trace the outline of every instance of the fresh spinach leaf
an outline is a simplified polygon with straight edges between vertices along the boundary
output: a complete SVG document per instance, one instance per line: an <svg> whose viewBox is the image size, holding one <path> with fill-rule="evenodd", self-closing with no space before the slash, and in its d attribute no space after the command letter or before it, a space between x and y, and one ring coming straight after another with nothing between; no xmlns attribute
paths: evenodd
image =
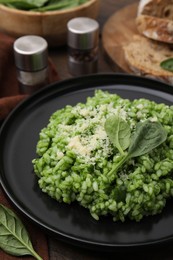
<svg viewBox="0 0 173 260"><path fill-rule="evenodd" d="M108 177L112 180L116 177L116 174L123 164L131 158L137 157L145 154L148 153L165 141L167 137L167 134L165 130L162 125L158 122L152 122L148 120L146 120L146 121L142 123L138 123L136 127L136 130L133 135L131 139L130 145L127 152L116 165L113 166L112 170L108 173Z"/></svg>
<svg viewBox="0 0 173 260"><path fill-rule="evenodd" d="M24 1L20 0L0 0L0 4L5 4L11 7L18 8L16 9L29 10L35 8L37 8L45 5L48 1L49 0L36 0L38 1L32 0L22 0Z"/></svg>
<svg viewBox="0 0 173 260"><path fill-rule="evenodd" d="M59 10L66 9L78 6L83 3L89 1L87 0L86 0L81 3L80 2L79 0L61 0L59 1L55 0L51 0L53 1L49 1L48 4L42 7L36 9L33 11L38 11L42 12L49 11Z"/></svg>
<svg viewBox="0 0 173 260"><path fill-rule="evenodd" d="M113 144L119 151L122 156L124 154L124 150L128 148L130 143L130 139L131 133L129 124L117 114L109 117L108 117L105 123L105 130L110 140Z"/></svg>
<svg viewBox="0 0 173 260"><path fill-rule="evenodd" d="M129 147L128 154L131 158L133 157L137 157L145 154L149 152L158 146L166 140L167 136L166 132L163 127L159 122L152 122L148 120L143 123L138 123L136 127L136 130L133 136L132 137L132 141Z"/></svg>
<svg viewBox="0 0 173 260"><path fill-rule="evenodd" d="M88 0L48 0L8 0L0 0L0 4L3 4L10 7L23 10L40 11L40 12L58 10L70 8L81 5L82 4L88 1Z"/></svg>
<svg viewBox="0 0 173 260"><path fill-rule="evenodd" d="M9 254L16 256L31 255L37 259L42 260L42 259L34 250L27 231L26 230L23 224L16 214L11 210L1 204L0 205L0 248Z"/></svg>
<svg viewBox="0 0 173 260"><path fill-rule="evenodd" d="M167 59L161 62L160 65L162 69L173 72L173 58L168 58L170 59Z"/></svg>

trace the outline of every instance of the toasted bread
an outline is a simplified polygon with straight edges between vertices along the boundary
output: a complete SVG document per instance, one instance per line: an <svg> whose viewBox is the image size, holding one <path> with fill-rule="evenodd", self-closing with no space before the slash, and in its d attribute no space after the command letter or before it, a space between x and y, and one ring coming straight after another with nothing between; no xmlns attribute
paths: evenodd
<svg viewBox="0 0 173 260"><path fill-rule="evenodd" d="M169 84L173 85L173 72L168 71L161 68L160 64L162 61L172 57L172 52L171 45L157 42L140 35L135 35L133 39L128 45L124 46L124 51L125 59L131 71L138 75L143 76L145 76L156 79Z"/></svg>
<svg viewBox="0 0 173 260"><path fill-rule="evenodd" d="M172 20L173 18L173 0L140 0L139 2L137 16L142 15L147 15L156 17L165 19Z"/></svg>
<svg viewBox="0 0 173 260"><path fill-rule="evenodd" d="M164 19L152 16L145 15L141 15L136 18L136 22L137 28L139 32L140 33L149 38L155 40L168 43L173 43L173 20Z"/></svg>
<svg viewBox="0 0 173 260"><path fill-rule="evenodd" d="M139 32L140 33L149 38L152 39L163 42L172 43L173 43L173 0L141 0L139 3L137 16L136 21L137 28Z"/></svg>

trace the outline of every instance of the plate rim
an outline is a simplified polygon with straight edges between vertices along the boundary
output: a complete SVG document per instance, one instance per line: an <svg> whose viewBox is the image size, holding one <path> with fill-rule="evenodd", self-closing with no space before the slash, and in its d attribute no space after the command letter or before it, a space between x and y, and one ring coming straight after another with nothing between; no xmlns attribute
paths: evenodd
<svg viewBox="0 0 173 260"><path fill-rule="evenodd" d="M28 103L32 102L32 100L36 100L38 103L38 98L41 96L45 97L45 93L49 92L52 88L54 92L54 87L60 86L59 90L55 89L55 92L64 91L66 89L62 89L66 84L73 83L72 86L70 84L70 89L74 87L74 85L81 80L99 81L100 77L104 78L104 76L109 83L110 79L119 80L122 81L123 77L125 81L131 81L135 80L136 84L142 81L146 84L153 84L154 90L163 92L164 93L173 94L173 88L167 84L150 79L137 76L126 74L105 73L107 74L101 74L85 76L64 80L59 82L55 82L44 88L38 91L34 94L23 101L18 105L16 107L9 115L4 121L0 130L0 140L2 134L3 136L3 131L14 118L16 113L20 112L23 106L27 106ZM0 174L0 183L9 200L10 200L17 209L34 223L38 225L39 227L44 229L49 234L53 236L58 236L59 239L74 245L77 241L80 246L89 248L96 247L102 250L107 251L117 250L117 248L128 248L143 247L147 246L156 245L167 242L173 239L173 234L171 238L169 237L155 241L143 242L124 245L119 245L102 243L98 242L88 241L87 239L75 238L70 235L64 234L61 232L56 232L49 227L44 224L46 223L41 223L39 220L32 216L12 197L13 193L8 190L8 183L5 183L2 178L2 174ZM114 82L111 84L113 85L116 83ZM0 173L2 170L0 166ZM69 87L67 85L67 90Z"/></svg>

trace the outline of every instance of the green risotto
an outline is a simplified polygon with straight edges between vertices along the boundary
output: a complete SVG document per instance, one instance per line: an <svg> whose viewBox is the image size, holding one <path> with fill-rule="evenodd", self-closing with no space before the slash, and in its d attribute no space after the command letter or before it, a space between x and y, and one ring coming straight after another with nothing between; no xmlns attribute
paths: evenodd
<svg viewBox="0 0 173 260"><path fill-rule="evenodd" d="M82 206L88 209L93 218L98 220L100 216L112 215L114 221L125 221L126 217L139 222L145 216L158 214L163 210L167 199L173 196L173 182L172 178L173 166L173 106L155 103L146 99L136 99L132 101L124 99L117 95L100 90L96 90L94 97L88 97L86 104L80 103L74 106L67 105L66 107L53 113L47 126L41 130L36 150L38 157L33 160L34 170L39 179L38 181L40 189L59 202L70 203L76 201ZM134 156L127 156L131 153Z"/></svg>

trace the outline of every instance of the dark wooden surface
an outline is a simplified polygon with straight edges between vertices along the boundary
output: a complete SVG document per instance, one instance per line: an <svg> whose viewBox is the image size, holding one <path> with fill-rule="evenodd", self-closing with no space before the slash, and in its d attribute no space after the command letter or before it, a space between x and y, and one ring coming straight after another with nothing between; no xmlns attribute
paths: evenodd
<svg viewBox="0 0 173 260"><path fill-rule="evenodd" d="M161 246L145 250L125 252L105 253L101 252L91 251L67 244L58 240L48 237L49 243L49 248L50 260L98 260L121 259L157 260L173 260L173 246L171 245ZM132 0L100 0L100 11L98 19L100 26L100 48L99 65L98 72L113 72L111 65L106 58L103 51L102 46L102 29L108 18L114 14L118 10L125 6L138 1ZM62 80L72 77L68 71L67 62L67 47L61 47L50 50L49 53L57 68L59 75Z"/></svg>
<svg viewBox="0 0 173 260"><path fill-rule="evenodd" d="M102 46L106 54L109 59L109 62L114 70L115 71L120 70L129 73L134 74L129 67L125 59L124 51L124 47L128 45L128 44L132 42L134 35L139 35L135 21L135 20L137 13L138 3L134 2L136 3L129 4L119 10L112 15L107 21L103 27L102 34Z"/></svg>

